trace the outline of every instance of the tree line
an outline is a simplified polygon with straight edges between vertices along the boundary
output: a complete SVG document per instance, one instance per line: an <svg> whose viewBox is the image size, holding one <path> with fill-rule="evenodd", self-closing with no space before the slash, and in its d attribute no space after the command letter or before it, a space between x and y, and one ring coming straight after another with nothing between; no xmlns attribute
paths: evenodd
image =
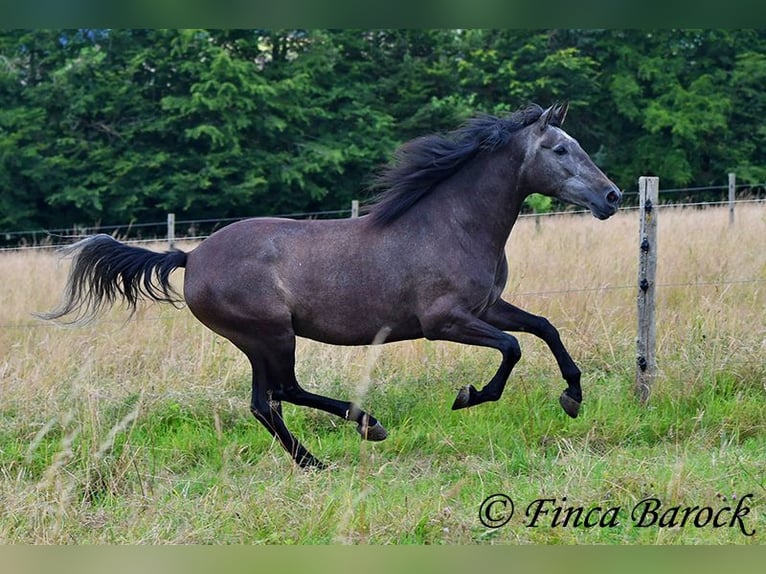
<svg viewBox="0 0 766 574"><path fill-rule="evenodd" d="M168 211L187 219L346 209L353 199L365 199L367 186L398 145L415 136L452 130L473 113L504 114L534 101L544 106L563 100L571 102L566 127L619 186L631 189L639 175L659 175L664 187L724 185L727 171L736 171L739 183L766 182L766 30L85 30L0 30L0 231L162 220Z"/></svg>

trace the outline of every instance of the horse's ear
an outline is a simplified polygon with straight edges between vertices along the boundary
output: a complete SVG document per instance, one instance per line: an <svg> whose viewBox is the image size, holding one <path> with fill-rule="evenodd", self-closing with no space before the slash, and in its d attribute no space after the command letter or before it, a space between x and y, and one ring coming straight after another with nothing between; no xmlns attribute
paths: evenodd
<svg viewBox="0 0 766 574"><path fill-rule="evenodd" d="M544 110L538 120L539 127L541 132L545 130L548 126L551 120L551 115L553 111L553 105L545 110Z"/></svg>
<svg viewBox="0 0 766 574"><path fill-rule="evenodd" d="M569 106L569 102L565 102L553 106L554 110L553 115L555 124L559 126L563 125L568 111Z"/></svg>
<svg viewBox="0 0 766 574"><path fill-rule="evenodd" d="M569 105L567 101L561 104L554 104L545 110L540 117L539 121L541 130L545 130L550 125L557 126L561 126L565 119Z"/></svg>

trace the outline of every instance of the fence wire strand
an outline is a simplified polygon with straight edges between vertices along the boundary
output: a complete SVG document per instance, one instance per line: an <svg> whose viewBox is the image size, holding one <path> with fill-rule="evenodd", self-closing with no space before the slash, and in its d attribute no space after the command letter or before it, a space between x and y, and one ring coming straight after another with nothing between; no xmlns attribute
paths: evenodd
<svg viewBox="0 0 766 574"><path fill-rule="evenodd" d="M154 227L167 227L167 222L117 225L84 228L90 233L84 234L65 235L64 233L74 231L70 229L42 230L23 232L0 232L0 237L4 236L39 235L47 239L55 238L73 241L81 239L91 234L103 232L109 230ZM591 212L585 209L568 209L559 211L540 213L523 213L519 215L519 219L533 218L544 218L553 216L572 215L585 215ZM661 203L660 208L695 208L728 206L731 202L725 201L716 202L701 202ZM348 214L350 209L299 213L291 213L275 215L268 217L284 217L304 219L308 219L319 216ZM195 220L177 220L175 225L187 225L191 228L199 224L210 223L227 224L251 218L251 217ZM0 253L30 250L47 250L61 248L65 243L42 244L0 248ZM137 244L160 243L168 240L165 236L142 239L126 239L122 242L128 244ZM176 242L199 241L209 237L208 235L176 236ZM766 199L739 199L732 202L736 205L757 204L766 204ZM624 206L618 210L624 212L639 210L639 206Z"/></svg>

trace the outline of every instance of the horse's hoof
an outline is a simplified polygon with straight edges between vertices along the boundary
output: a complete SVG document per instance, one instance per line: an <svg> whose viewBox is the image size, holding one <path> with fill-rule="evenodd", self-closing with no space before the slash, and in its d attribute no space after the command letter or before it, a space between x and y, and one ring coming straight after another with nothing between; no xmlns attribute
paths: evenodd
<svg viewBox="0 0 766 574"><path fill-rule="evenodd" d="M573 418L577 418L580 409L581 403L572 398L563 391L559 398L559 401L563 409L569 416Z"/></svg>
<svg viewBox="0 0 766 574"><path fill-rule="evenodd" d="M468 407L471 403L470 401L472 393L476 392L475 388L471 385L467 385L460 389L454 402L453 401L452 410L456 410Z"/></svg>
<svg viewBox="0 0 766 574"><path fill-rule="evenodd" d="M383 426L378 421L372 426L367 426L360 424L357 426L357 430L363 439L376 442L381 441L387 438L387 432Z"/></svg>

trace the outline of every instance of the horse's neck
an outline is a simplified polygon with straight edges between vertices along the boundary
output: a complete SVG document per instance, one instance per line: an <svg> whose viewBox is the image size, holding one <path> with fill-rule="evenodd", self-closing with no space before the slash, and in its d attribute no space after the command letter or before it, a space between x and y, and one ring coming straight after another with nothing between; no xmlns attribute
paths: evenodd
<svg viewBox="0 0 766 574"><path fill-rule="evenodd" d="M492 251L498 254L503 253L513 226L519 214L524 197L517 184L518 166L514 165L512 160L489 156L481 158L477 158L462 170L443 184L444 188L434 196L442 195L441 201L449 207L450 219L455 226L455 232L465 234L479 249Z"/></svg>

